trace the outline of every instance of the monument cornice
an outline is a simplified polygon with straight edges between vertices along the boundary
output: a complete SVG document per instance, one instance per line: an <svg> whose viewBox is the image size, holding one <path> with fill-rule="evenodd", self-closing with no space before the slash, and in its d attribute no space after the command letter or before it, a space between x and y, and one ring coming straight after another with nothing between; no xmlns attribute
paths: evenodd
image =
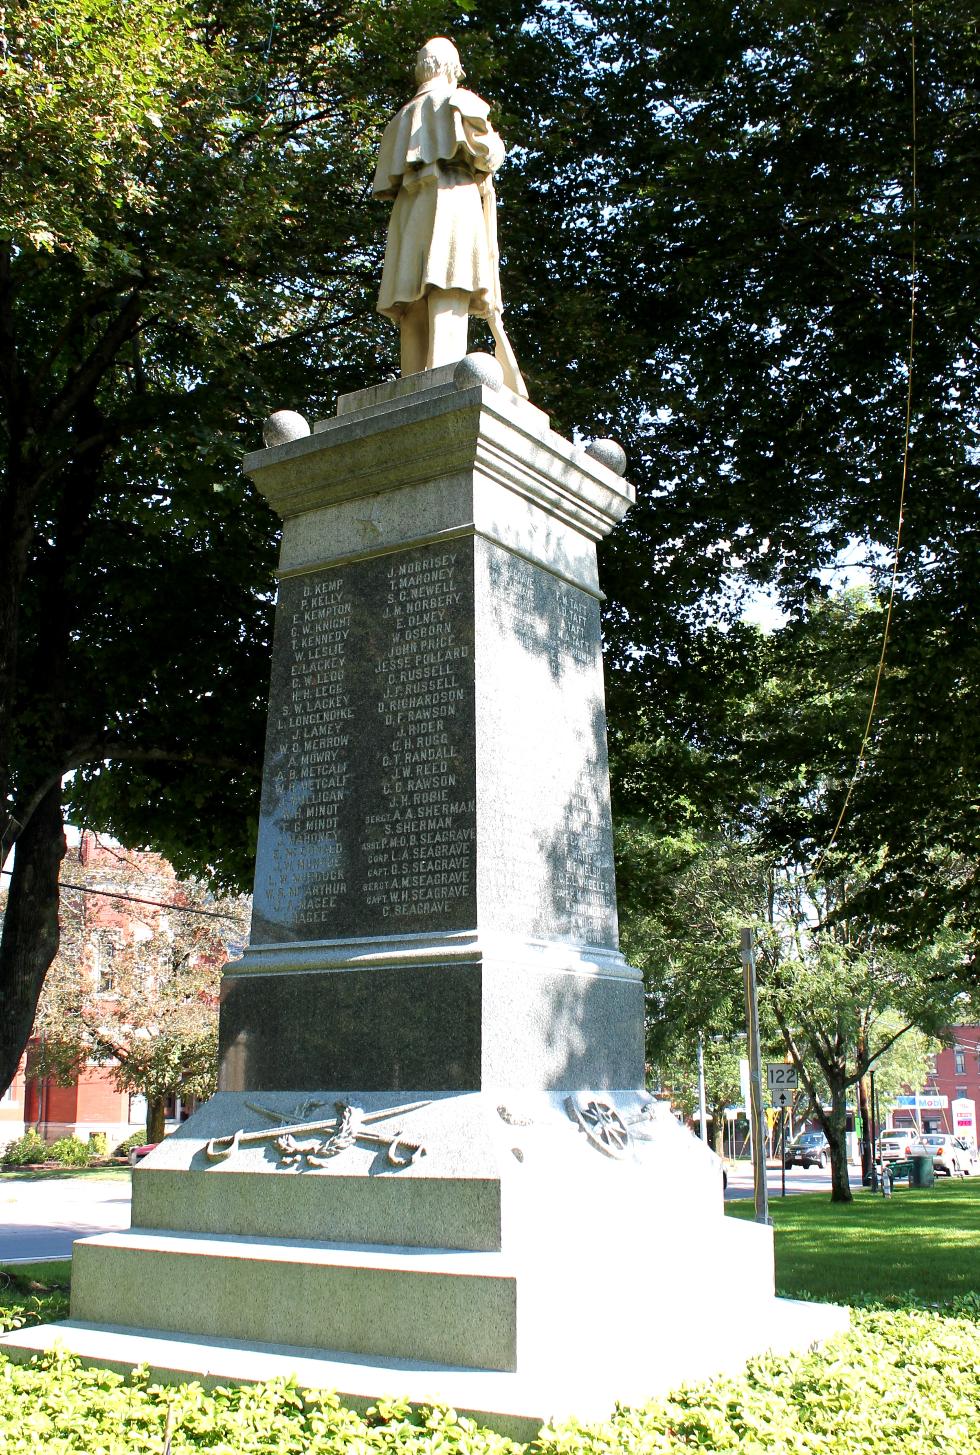
<svg viewBox="0 0 980 1455"><path fill-rule="evenodd" d="M424 484L430 489L441 480L454 483L469 476L475 490L482 481L504 487L594 542L609 533L635 501L635 487L548 427L544 414L507 393L479 385L449 389L436 380L428 391L419 389L381 405L372 402L360 410L340 409L336 417L316 424L314 434L247 455L243 466L272 507L285 521L310 512Z"/></svg>

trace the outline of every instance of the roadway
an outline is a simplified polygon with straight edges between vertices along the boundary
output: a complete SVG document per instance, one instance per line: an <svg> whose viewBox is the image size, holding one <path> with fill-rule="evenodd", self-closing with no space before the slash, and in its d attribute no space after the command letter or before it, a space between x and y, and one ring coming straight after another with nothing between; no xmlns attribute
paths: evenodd
<svg viewBox="0 0 980 1455"><path fill-rule="evenodd" d="M786 1195L805 1192L831 1192L831 1174L829 1165L822 1169L812 1166L806 1169L796 1165L786 1169ZM751 1199L754 1195L752 1168L750 1162L738 1162L733 1170L731 1164L726 1164L728 1172L728 1183L725 1195L726 1200ZM770 1200L779 1199L782 1191L782 1172L778 1162L770 1162L767 1167L767 1187ZM852 1164L849 1168L849 1178L852 1189L861 1188L861 1166Z"/></svg>
<svg viewBox="0 0 980 1455"><path fill-rule="evenodd" d="M0 1262L29 1262L70 1256L74 1240L92 1233L129 1228L131 1187L129 1178L67 1175L34 1179L14 1177L0 1177Z"/></svg>

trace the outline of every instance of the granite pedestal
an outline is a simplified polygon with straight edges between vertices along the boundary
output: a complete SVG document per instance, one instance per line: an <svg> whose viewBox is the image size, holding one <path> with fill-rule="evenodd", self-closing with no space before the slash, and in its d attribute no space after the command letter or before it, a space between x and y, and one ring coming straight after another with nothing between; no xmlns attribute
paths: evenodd
<svg viewBox="0 0 980 1455"><path fill-rule="evenodd" d="M634 491L617 473L553 432L539 409L481 381L466 363L348 395L310 436L250 455L245 465L284 523L250 948L223 976L219 1094L134 1171L133 1228L76 1243L70 1322L0 1340L21 1354L58 1340L98 1363L148 1362L158 1374L247 1379L288 1372L360 1404L387 1393L448 1402L514 1434L530 1435L549 1416L594 1416L769 1348L801 1347L843 1325L842 1312L774 1299L771 1230L724 1219L718 1162L644 1092L642 980L618 952L595 543L624 516Z"/></svg>

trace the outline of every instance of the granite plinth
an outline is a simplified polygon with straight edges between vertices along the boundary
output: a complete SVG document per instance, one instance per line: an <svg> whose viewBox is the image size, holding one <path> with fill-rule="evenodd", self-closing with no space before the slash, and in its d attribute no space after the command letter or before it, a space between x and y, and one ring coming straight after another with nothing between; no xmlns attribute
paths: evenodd
<svg viewBox="0 0 980 1455"><path fill-rule="evenodd" d="M644 1075L641 978L619 956L595 543L629 507L631 486L549 430L544 414L503 391L455 386L454 371L441 370L349 396L313 436L252 456L246 466L285 520L250 944L242 963L227 967L221 1013L221 1087L226 1090L341 1083L377 1090L415 1085L457 1090L518 1084L537 1089L640 1086ZM378 471L376 492L365 495L368 465Z"/></svg>
<svg viewBox="0 0 980 1455"><path fill-rule="evenodd" d="M340 402L337 418L317 424L315 436L251 456L245 466L285 520L256 876L251 946L355 938L495 930L615 951L617 941L595 543L630 506L632 487L551 431L541 412L513 397L480 387L459 389L445 370L369 390ZM369 465L380 472L368 497L363 492Z"/></svg>

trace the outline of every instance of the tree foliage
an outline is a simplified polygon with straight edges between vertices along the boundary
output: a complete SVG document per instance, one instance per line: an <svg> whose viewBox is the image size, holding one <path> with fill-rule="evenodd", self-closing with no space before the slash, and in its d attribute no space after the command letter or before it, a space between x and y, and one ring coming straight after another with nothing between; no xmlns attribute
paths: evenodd
<svg viewBox="0 0 980 1455"><path fill-rule="evenodd" d="M958 993L956 971L963 957L963 940L950 934L929 946L910 951L889 944L863 916L851 914L850 904L859 885L848 879L778 878L773 883L769 901L769 927L761 942L760 991L799 1073L830 1146L833 1200L850 1201L845 1138L848 1093L856 1102L858 1083L908 1031L934 1035L969 1012Z"/></svg>
<svg viewBox="0 0 980 1455"><path fill-rule="evenodd" d="M762 1034L771 1051L796 1061L808 1102L830 1141L834 1198L849 1199L844 1118L866 1073L913 1031L916 1042L971 1014L966 973L973 942L951 919L916 946L901 945L870 909L867 889L888 849L883 845L867 858L834 832L848 791L847 747L860 741L881 627L881 614L865 592L847 591L815 605L808 613L769 636L756 632L754 677L732 707L729 725L744 773L737 810L696 817L684 840L662 837L654 824L631 828L619 838L626 898L623 944L645 971L648 988L648 1047L654 1063L692 1062L697 1039L731 1041L744 1027L744 1004L738 964L739 928L761 925L758 971ZM643 760L633 743L632 761Z"/></svg>
<svg viewBox="0 0 980 1455"><path fill-rule="evenodd" d="M379 129L407 92L412 51L427 34L451 31L512 148L499 214L510 327L534 398L563 430L623 439L641 502L603 554L613 751L618 806L680 835L698 814L713 823L745 806L737 698L756 669L757 641L733 622L744 583L775 589L787 610L802 615L843 547L861 552L877 581L894 540L904 432L915 203L917 329L913 374L909 490L890 661L875 741L846 826L852 850L875 864L862 889L870 912L911 941L976 910L978 659L970 608L978 539L976 405L978 32L965 0L896 0L817 11L798 0L734 9L711 0L587 0L575 7L527 0L354 0L312 8L302 0L148 0L21 0L3 10L0 127L0 789L4 847L18 843L0 958L0 1083L13 1071L56 940L63 775L73 812L131 844L154 844L179 867L243 886L249 873L268 661L274 521L240 476L238 462L274 406L325 413L334 394L376 379L394 337L372 309L384 225L367 192ZM846 778L855 747L835 743L837 778ZM912 158L913 37L917 131Z"/></svg>
<svg viewBox="0 0 980 1455"><path fill-rule="evenodd" d="M275 522L240 474L240 458L270 409L288 402L320 413L335 390L375 375L381 329L369 294L381 236L365 187L381 113L372 88L389 84L394 61L414 49L406 34L443 6L348 3L331 9L283 0L274 14L243 0L198 5L162 0L135 8L118 0L29 1L4 10L0 200L0 794L4 851L17 842L0 955L0 1081L8 1081L27 1036L46 969L56 949L63 778L74 773L65 801L82 819L132 845L154 844L179 868L242 887L250 876L267 678Z"/></svg>

